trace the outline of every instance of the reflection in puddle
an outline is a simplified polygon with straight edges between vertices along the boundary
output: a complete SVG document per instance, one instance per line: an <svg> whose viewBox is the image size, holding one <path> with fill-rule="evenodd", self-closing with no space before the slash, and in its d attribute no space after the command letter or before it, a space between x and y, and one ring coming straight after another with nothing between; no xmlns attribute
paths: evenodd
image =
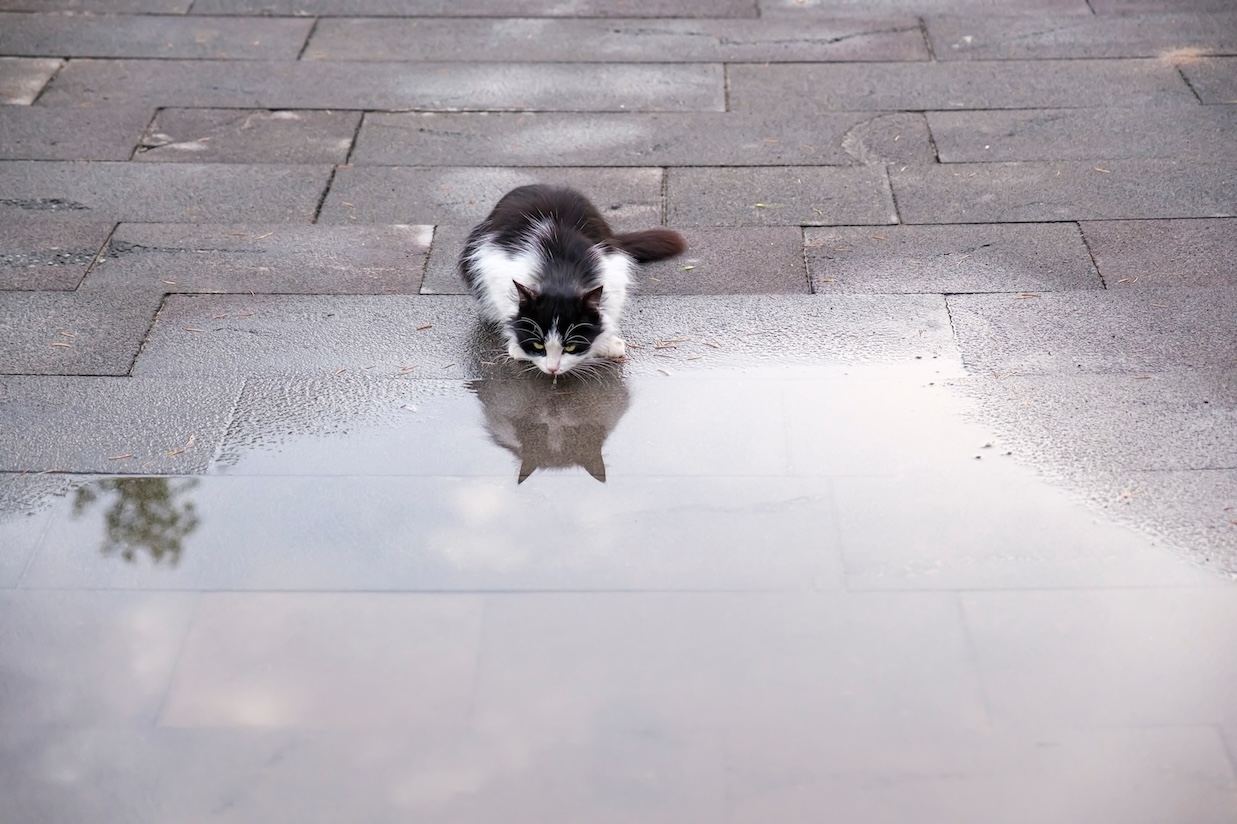
<svg viewBox="0 0 1237 824"><path fill-rule="evenodd" d="M114 495L104 514L104 538L100 551L106 556L118 555L127 562L134 562L139 553L147 553L155 565L164 564L174 568L179 563L183 540L197 529L199 522L194 502L184 496L198 485L197 479L174 479L163 477L137 477L104 480L77 488L73 503L73 516L79 519L105 496Z"/></svg>
<svg viewBox="0 0 1237 824"><path fill-rule="evenodd" d="M518 482L522 483L537 470L582 468L598 481L604 482L607 478L602 446L629 406L629 392L621 379L609 378L598 384L587 384L573 381L552 387L544 380L494 381L478 380L468 386L482 403L485 427L494 443L512 453L519 461Z"/></svg>

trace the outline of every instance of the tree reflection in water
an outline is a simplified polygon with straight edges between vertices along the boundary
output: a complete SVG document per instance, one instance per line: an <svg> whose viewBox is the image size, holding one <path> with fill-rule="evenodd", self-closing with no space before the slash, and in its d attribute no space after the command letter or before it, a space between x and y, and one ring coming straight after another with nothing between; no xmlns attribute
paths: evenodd
<svg viewBox="0 0 1237 824"><path fill-rule="evenodd" d="M154 564L175 567L179 562L183 540L200 525L194 503L184 496L199 484L196 479L182 479L177 483L167 477L134 477L102 480L76 489L73 507L74 517L79 517L102 497L114 492L115 498L104 513L105 535L101 550L104 555L118 555L127 562L133 562L140 551L149 554Z"/></svg>

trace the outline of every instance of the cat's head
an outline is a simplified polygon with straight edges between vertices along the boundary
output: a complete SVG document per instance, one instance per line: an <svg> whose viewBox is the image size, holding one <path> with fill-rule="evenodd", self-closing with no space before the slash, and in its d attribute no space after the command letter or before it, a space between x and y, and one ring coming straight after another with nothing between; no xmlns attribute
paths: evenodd
<svg viewBox="0 0 1237 824"><path fill-rule="evenodd" d="M540 292L516 282L518 297L518 312L512 323L517 342L527 358L542 371L551 375L564 374L589 359L589 353L603 326L599 308L603 289L599 286L581 293Z"/></svg>

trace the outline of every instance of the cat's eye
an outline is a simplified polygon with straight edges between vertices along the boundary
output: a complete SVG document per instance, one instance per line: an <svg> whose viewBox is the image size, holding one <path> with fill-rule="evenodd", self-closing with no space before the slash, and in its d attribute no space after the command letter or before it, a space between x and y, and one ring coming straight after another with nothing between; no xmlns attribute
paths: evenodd
<svg viewBox="0 0 1237 824"><path fill-rule="evenodd" d="M540 342L533 342L532 345L535 350L540 351L544 350L544 344Z"/></svg>
<svg viewBox="0 0 1237 824"><path fill-rule="evenodd" d="M567 353L573 353L577 348L577 344L568 344L564 346L564 351Z"/></svg>

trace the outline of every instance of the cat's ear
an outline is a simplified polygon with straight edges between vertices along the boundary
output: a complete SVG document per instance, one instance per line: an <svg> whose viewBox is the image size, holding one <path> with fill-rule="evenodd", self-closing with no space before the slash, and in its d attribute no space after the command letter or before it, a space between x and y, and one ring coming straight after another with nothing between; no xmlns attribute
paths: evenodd
<svg viewBox="0 0 1237 824"><path fill-rule="evenodd" d="M517 281L512 280L515 285L520 303L531 303L536 299L537 295L531 288Z"/></svg>
<svg viewBox="0 0 1237 824"><path fill-rule="evenodd" d="M598 311L599 309L603 288L602 286L598 286L582 294L582 298L588 308L593 311Z"/></svg>
<svg viewBox="0 0 1237 824"><path fill-rule="evenodd" d="M521 484L539 468L540 464L533 458L526 456L522 456L517 485Z"/></svg>
<svg viewBox="0 0 1237 824"><path fill-rule="evenodd" d="M588 455L578 462L593 478L605 484L606 478L606 470L603 456L599 447L594 454Z"/></svg>

